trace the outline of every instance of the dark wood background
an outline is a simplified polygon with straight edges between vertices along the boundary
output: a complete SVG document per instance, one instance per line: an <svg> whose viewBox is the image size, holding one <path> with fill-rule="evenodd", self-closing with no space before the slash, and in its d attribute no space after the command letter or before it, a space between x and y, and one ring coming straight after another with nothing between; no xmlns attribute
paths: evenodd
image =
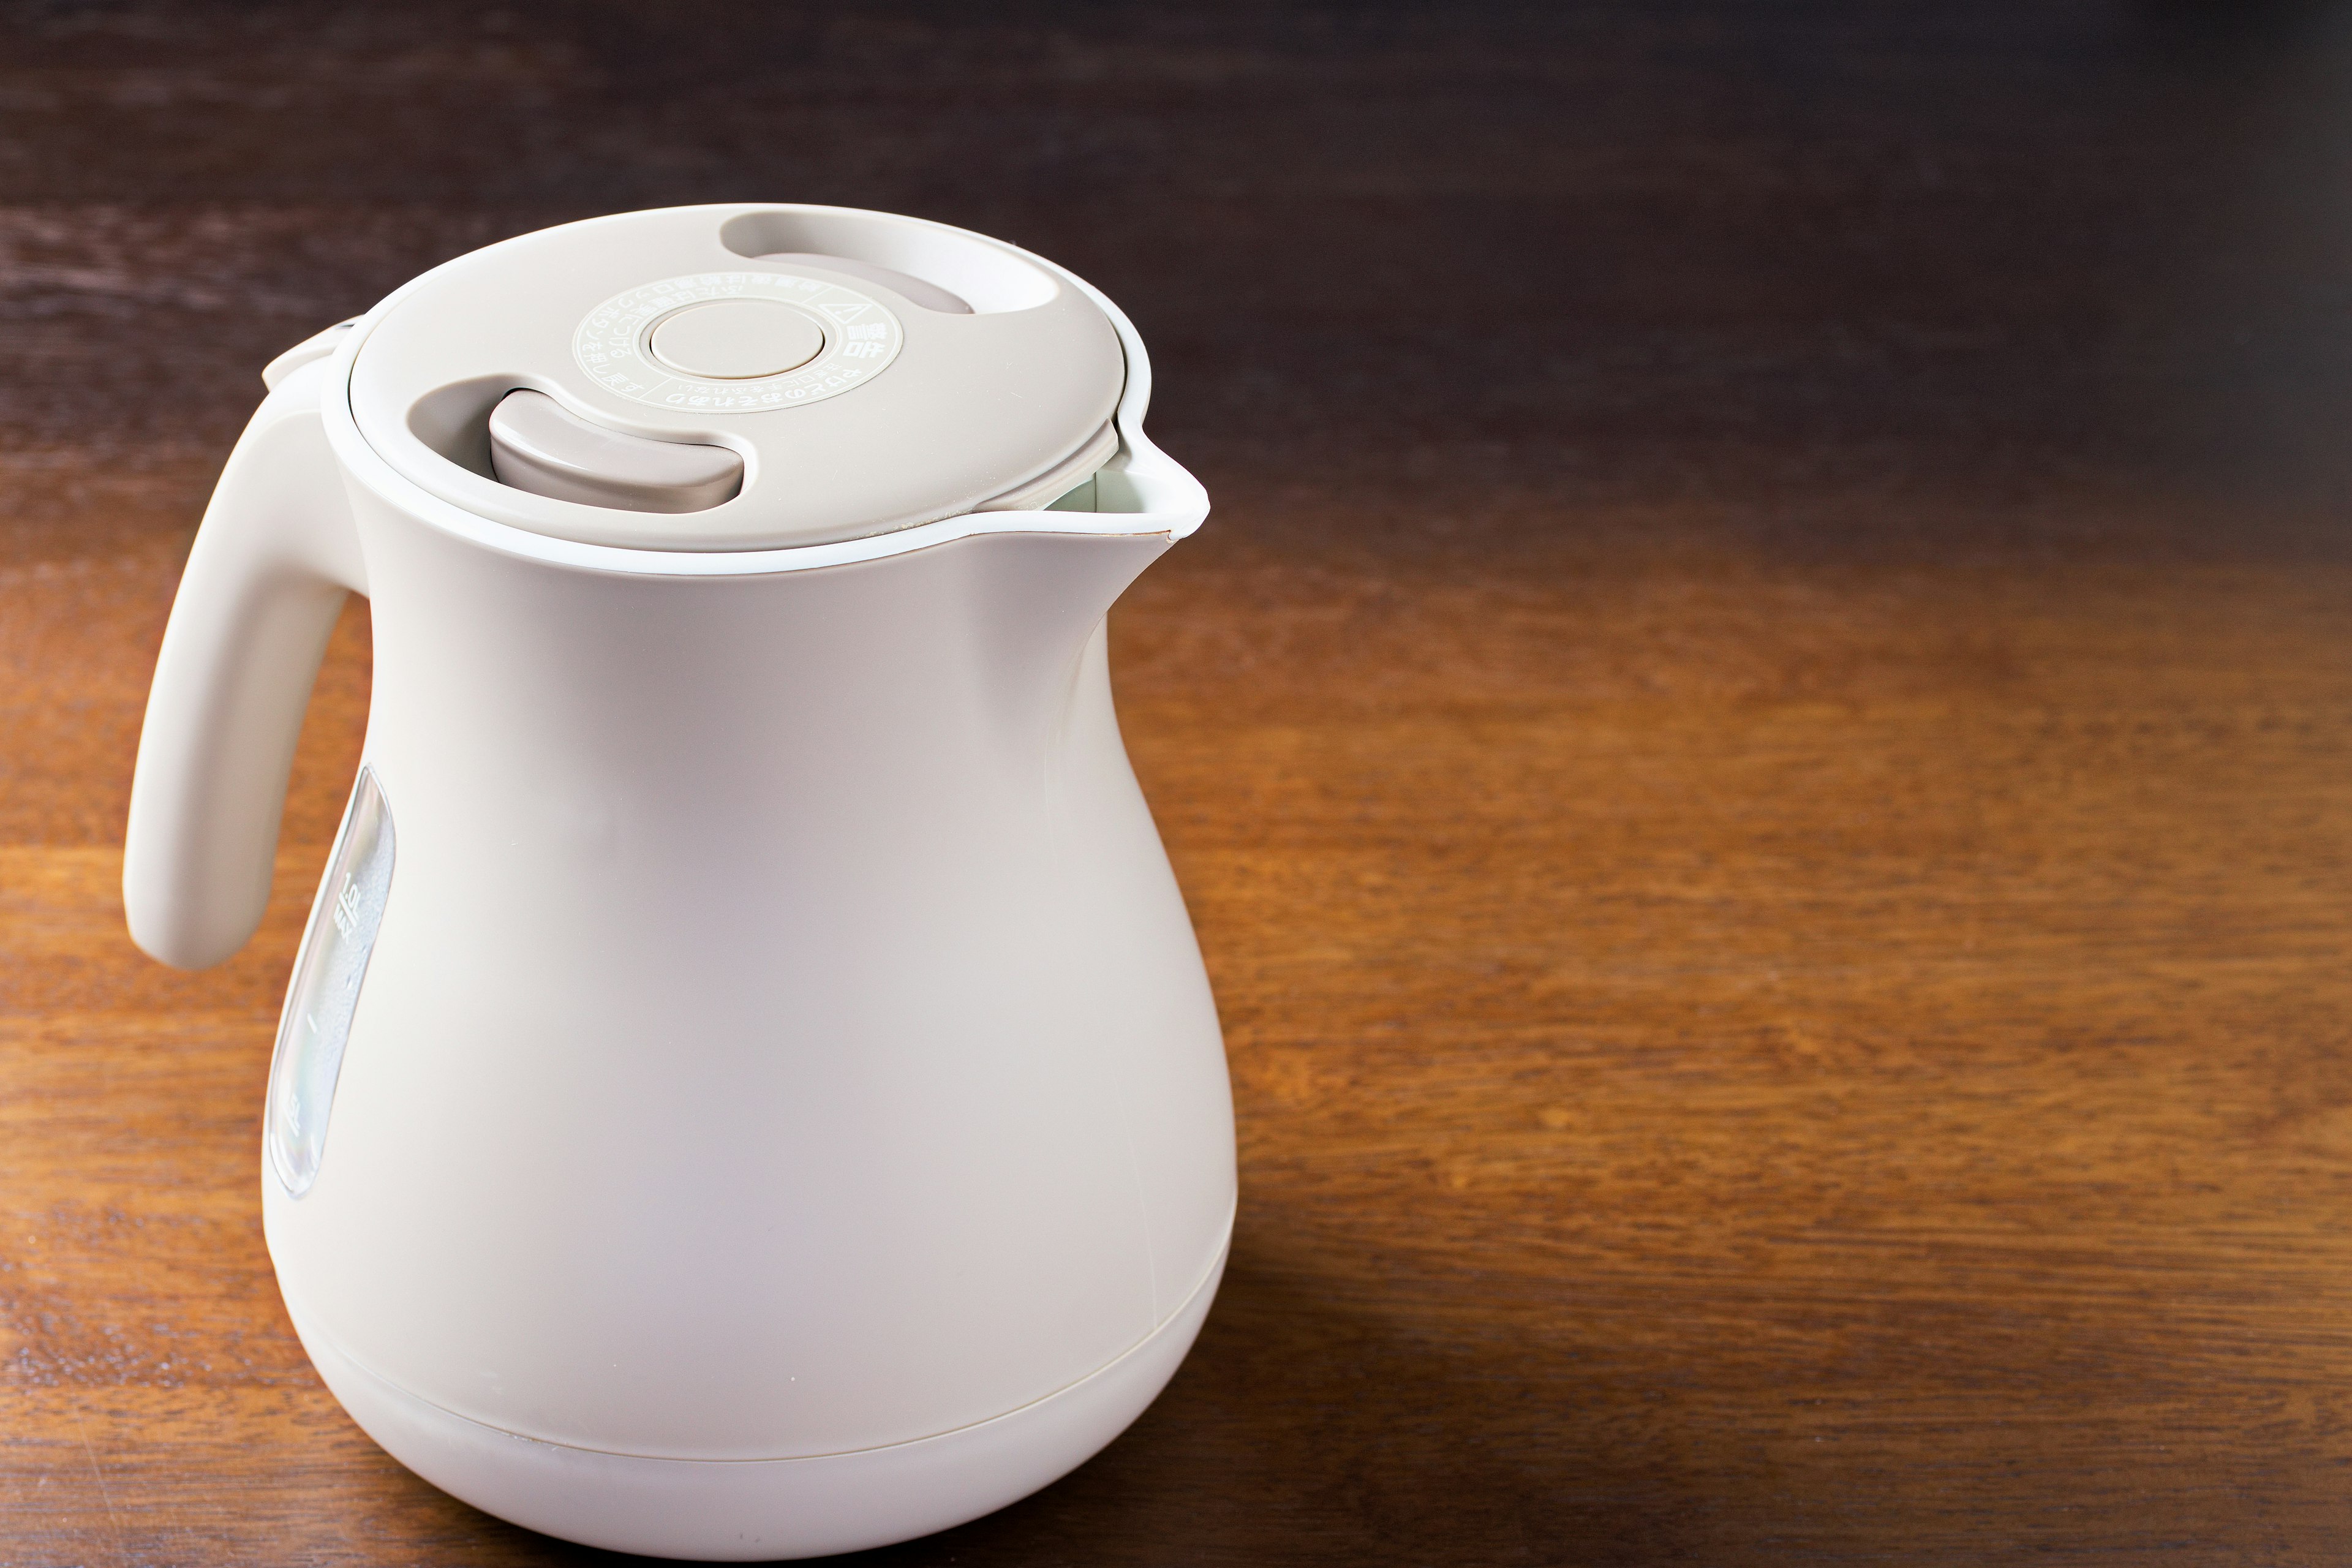
<svg viewBox="0 0 2352 1568"><path fill-rule="evenodd" d="M998 233L1073 265L1128 307L1156 353L1158 437L1209 484L1216 513L1131 592L1112 622L1125 727L1193 909L1224 1012L1242 1131L1243 1208L1232 1271L1199 1348L1157 1406L1080 1473L998 1516L876 1557L903 1564L2344 1563L2352 1540L2352 18L2326 5L2039 3L1562 6L253 5L0 5L0 1563L535 1563L588 1557L457 1505L380 1455L320 1390L283 1319L259 1238L256 1139L266 1057L300 916L357 754L369 676L364 608L340 629L303 742L271 919L248 952L215 973L167 972L128 945L118 908L119 835L150 665L193 523L272 353L446 257L505 235L609 209L747 197L892 207Z"/></svg>

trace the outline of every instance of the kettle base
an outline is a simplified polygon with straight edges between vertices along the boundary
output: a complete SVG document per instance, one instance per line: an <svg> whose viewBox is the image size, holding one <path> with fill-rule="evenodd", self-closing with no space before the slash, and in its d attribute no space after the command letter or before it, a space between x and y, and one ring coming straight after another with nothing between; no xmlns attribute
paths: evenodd
<svg viewBox="0 0 2352 1568"><path fill-rule="evenodd" d="M697 1561L762 1561L825 1555L877 1547L944 1530L1006 1506L1057 1479L1106 1447L1157 1397L1186 1354L1203 1322L1224 1268L1224 1253L1189 1300L1144 1341L1082 1381L1003 1415L930 1437L860 1451L776 1460L709 1461L626 1456L543 1442L474 1422L417 1398L342 1355L289 1300L287 1305L305 1350L331 1392L372 1439L425 1480L485 1511L551 1536L613 1551Z"/></svg>

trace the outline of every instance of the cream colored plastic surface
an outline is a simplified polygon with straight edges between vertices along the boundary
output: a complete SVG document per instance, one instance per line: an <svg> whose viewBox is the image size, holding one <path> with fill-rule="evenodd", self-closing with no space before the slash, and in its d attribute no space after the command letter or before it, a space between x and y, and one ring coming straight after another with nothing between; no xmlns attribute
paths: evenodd
<svg viewBox="0 0 2352 1568"><path fill-rule="evenodd" d="M320 646L346 588L371 594L376 654L365 763L399 846L307 1195L264 1173L265 1228L288 1300L330 1385L404 1462L488 1510L572 1538L686 1556L791 1555L887 1542L984 1511L1077 1463L1149 1403L1208 1307L1235 1198L1230 1099L1214 1009L1183 905L1118 735L1105 652L1103 614L1129 581L1206 512L1201 488L1142 435L1149 363L1125 319L1074 277L1013 252L1115 327L1125 353L1117 451L1087 487L1099 510L969 512L884 533L762 551L647 551L537 533L452 503L379 454L346 399L373 335L417 297L402 292L273 390L223 478L166 633L134 785L124 888L134 938L167 962L208 964L236 951L260 915L291 745ZM928 225L877 265L920 263Z"/></svg>
<svg viewBox="0 0 2352 1568"><path fill-rule="evenodd" d="M289 1314L322 1379L368 1436L434 1484L477 1506L549 1534L609 1550L713 1561L757 1561L834 1554L925 1535L1004 1506L1045 1486L1108 1446L1165 1386L1198 1335L1222 1276L1222 1258L1184 1307L1135 1349L1078 1384L991 1421L916 1442L795 1459L726 1464L644 1458L520 1439L425 1404L352 1361L291 1300Z"/></svg>
<svg viewBox="0 0 2352 1568"><path fill-rule="evenodd" d="M527 235L453 260L419 279L373 315L351 376L351 410L368 444L407 481L475 515L556 539L666 552L761 550L865 537L967 513L1062 468L1112 417L1128 374L1118 331L1097 302L1059 270L1002 243L940 226L844 209L713 206L622 215ZM586 421L628 437L730 448L744 464L740 494L709 508L629 511L501 486L490 470L484 432L490 409L517 387L541 392ZM692 317L720 306L735 314L740 332L700 332ZM912 298L889 285L894 273L929 284ZM803 361L809 333L822 344Z"/></svg>

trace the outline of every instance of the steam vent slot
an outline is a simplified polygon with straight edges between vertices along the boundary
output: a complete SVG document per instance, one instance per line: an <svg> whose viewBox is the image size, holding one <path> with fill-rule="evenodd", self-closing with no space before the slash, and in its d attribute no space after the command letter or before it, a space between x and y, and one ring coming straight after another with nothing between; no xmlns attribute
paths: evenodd
<svg viewBox="0 0 2352 1568"><path fill-rule="evenodd" d="M846 257L815 253L785 251L761 255L755 259L788 264L802 263L860 279L890 289L910 302L937 313L972 314L972 308L964 299L939 285L891 268Z"/></svg>
<svg viewBox="0 0 2352 1568"><path fill-rule="evenodd" d="M522 388L507 395L489 414L490 468L499 482L531 493L606 509L661 513L694 512L713 508L739 494L744 468L740 455L721 447L656 440L604 427L577 416L543 394Z"/></svg>
<svg viewBox="0 0 2352 1568"><path fill-rule="evenodd" d="M1057 299L1062 289L1048 271L1010 249L954 230L851 210L801 208L741 211L719 226L719 240L725 248L746 258L822 268L887 287L918 308L946 313L982 315L1025 311Z"/></svg>

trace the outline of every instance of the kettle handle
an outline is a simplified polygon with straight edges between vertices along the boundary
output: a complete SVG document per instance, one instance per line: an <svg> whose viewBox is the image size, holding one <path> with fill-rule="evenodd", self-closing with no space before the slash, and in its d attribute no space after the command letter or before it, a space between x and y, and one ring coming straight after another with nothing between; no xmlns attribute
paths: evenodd
<svg viewBox="0 0 2352 1568"><path fill-rule="evenodd" d="M232 452L194 542L165 630L140 740L126 832L122 889L131 936L151 956L185 969L210 966L236 953L257 927L269 896L275 850L296 742L317 669L347 592L365 592L364 568L344 486L320 414L331 366L322 356L282 370Z"/></svg>

